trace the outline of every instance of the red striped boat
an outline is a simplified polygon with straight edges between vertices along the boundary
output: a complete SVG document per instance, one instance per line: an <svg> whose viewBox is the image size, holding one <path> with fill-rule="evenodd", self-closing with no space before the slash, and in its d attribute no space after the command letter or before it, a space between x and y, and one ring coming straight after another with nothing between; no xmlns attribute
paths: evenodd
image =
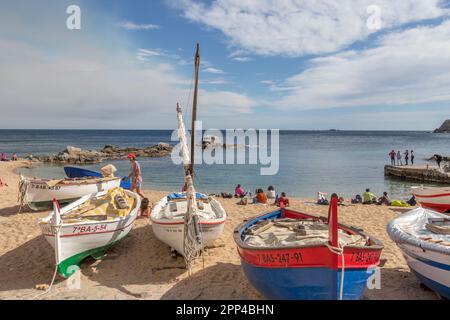
<svg viewBox="0 0 450 320"><path fill-rule="evenodd" d="M235 229L234 238L245 274L254 287L268 299L332 300L343 299L360 299L364 293L368 280L374 272L375 268L379 263L383 246L381 242L356 228L338 224L337 198L332 198L328 218L314 216L286 209L281 209L277 211L259 216L243 223ZM247 236L255 227L258 223L263 224L269 221L274 222L286 220L303 223L308 222L320 224L325 227L325 239L315 243L290 245L276 245L256 246L248 243ZM364 237L365 241L362 245L345 245L342 249L340 238L344 236Z"/></svg>
<svg viewBox="0 0 450 320"><path fill-rule="evenodd" d="M450 187L430 187L416 186L412 188L412 192L416 199L416 200L422 207L434 210L441 213L450 212Z"/></svg>

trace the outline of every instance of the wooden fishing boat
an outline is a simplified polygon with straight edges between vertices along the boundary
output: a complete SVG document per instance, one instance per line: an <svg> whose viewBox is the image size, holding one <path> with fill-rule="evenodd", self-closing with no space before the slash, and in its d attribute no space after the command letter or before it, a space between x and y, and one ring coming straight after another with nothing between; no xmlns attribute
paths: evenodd
<svg viewBox="0 0 450 320"><path fill-rule="evenodd" d="M165 243L182 255L184 255L184 220L188 206L188 201L186 193L176 193L162 198L154 207L151 214L152 229L156 237L161 241ZM220 203L215 199L202 194L198 193L196 195L197 207L196 214L199 218L198 222L202 238L202 247L206 246L211 243L220 236L223 232L226 217L226 213Z"/></svg>
<svg viewBox="0 0 450 320"><path fill-rule="evenodd" d="M450 212L450 187L432 187L416 186L411 188L416 200L422 207L434 210L442 213L445 212Z"/></svg>
<svg viewBox="0 0 450 320"><path fill-rule="evenodd" d="M64 170L68 178L74 178L95 177L103 177L103 175L99 172L82 168L76 167L66 166L65 165ZM124 189L130 190L131 188L131 181L132 180L127 177L123 177L120 183L120 187Z"/></svg>
<svg viewBox="0 0 450 320"><path fill-rule="evenodd" d="M53 201L54 209L48 216L40 220L39 225L45 238L55 250L55 256L58 273L66 278L73 274L84 259L90 256L97 258L101 257L107 249L116 244L126 236L132 228L137 216L140 205L140 197L133 192L119 188L87 195L65 207L60 209L56 200Z"/></svg>
<svg viewBox="0 0 450 320"><path fill-rule="evenodd" d="M191 147L189 152L186 140L186 135L184 123L180 106L177 103L177 116L178 136L180 140L180 150L184 171L184 185L187 192L179 194L174 193L163 198L154 207L151 213L152 229L156 237L161 241L165 243L184 257L189 270L196 258L206 245L216 239L222 234L227 216L224 209L216 199L195 192L193 181L195 148L196 146L194 137L197 108L198 82L198 74L200 63L199 45L197 43L197 49L195 57L195 86L193 98L193 105L191 135Z"/></svg>
<svg viewBox="0 0 450 320"><path fill-rule="evenodd" d="M381 242L356 228L338 224L337 198L332 198L328 218L315 216L294 211L285 208L277 211L259 216L243 223L235 229L234 237L244 272L252 285L268 299L330 300L341 299L359 299L363 296L367 282L379 263L381 252L383 247Z"/></svg>
<svg viewBox="0 0 450 320"><path fill-rule="evenodd" d="M433 290L442 297L450 299L450 216L434 211L422 208L416 208L393 219L387 226L387 231L390 237L398 246L401 250L409 267L417 277L421 283Z"/></svg>
<svg viewBox="0 0 450 320"><path fill-rule="evenodd" d="M27 178L21 175L20 178L19 187L20 199L21 205L26 204L33 210L41 210L50 209L52 206L52 199L54 198L61 204L66 204L76 200L85 195L102 191L106 191L120 186L121 179L117 177L105 178L88 177L72 179L68 178L55 180L34 178Z"/></svg>

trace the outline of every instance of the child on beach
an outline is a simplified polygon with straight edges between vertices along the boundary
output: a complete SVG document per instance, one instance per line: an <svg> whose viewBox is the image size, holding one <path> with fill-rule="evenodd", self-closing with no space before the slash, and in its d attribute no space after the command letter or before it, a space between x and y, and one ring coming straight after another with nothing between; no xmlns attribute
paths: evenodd
<svg viewBox="0 0 450 320"><path fill-rule="evenodd" d="M150 216L150 212L151 210L149 206L149 199L147 198L143 198L141 202L141 204L140 208L138 212L138 218L147 218Z"/></svg>
<svg viewBox="0 0 450 320"><path fill-rule="evenodd" d="M285 192L282 192L280 197L277 199L275 204L279 207L281 208L288 207L289 205L289 199L287 197Z"/></svg>

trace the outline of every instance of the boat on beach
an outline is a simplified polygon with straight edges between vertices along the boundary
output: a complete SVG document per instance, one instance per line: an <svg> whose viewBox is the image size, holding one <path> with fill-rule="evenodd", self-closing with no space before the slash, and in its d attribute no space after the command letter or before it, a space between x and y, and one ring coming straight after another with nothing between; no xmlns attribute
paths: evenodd
<svg viewBox="0 0 450 320"><path fill-rule="evenodd" d="M19 202L23 205L27 204L29 208L36 211L50 209L54 198L61 204L67 204L80 198L85 195L102 191L106 191L120 186L121 178L115 177L104 178L90 177L79 178L53 179L27 178L21 175L19 183Z"/></svg>
<svg viewBox="0 0 450 320"><path fill-rule="evenodd" d="M332 198L328 218L315 216L298 212L285 208L250 219L237 227L234 232L234 238L244 272L251 284L268 299L299 300L324 300L361 299L366 289L368 280L374 273L375 267L379 265L381 252L383 248L382 242L356 228L338 224L338 209L337 198Z"/></svg>
<svg viewBox="0 0 450 320"><path fill-rule="evenodd" d="M415 186L411 188L412 193L415 197L417 202L424 208L426 208L443 213L446 212L450 212L450 187L433 187Z"/></svg>
<svg viewBox="0 0 450 320"><path fill-rule="evenodd" d="M393 219L387 226L387 231L391 239L395 242L402 252L408 265L419 281L442 297L450 299L450 218L448 215L431 210L419 207L401 215Z"/></svg>
<svg viewBox="0 0 450 320"><path fill-rule="evenodd" d="M179 193L173 193L161 199L153 208L150 217L152 224L152 229L156 237L161 241L165 243L185 258L186 263L188 270L204 247L216 239L222 234L227 216L225 211L219 202L215 199L195 191L193 180L194 168L195 142L194 137L197 106L198 82L198 74L200 62L199 46L197 43L197 49L195 57L195 86L193 98L193 105L191 135L191 149L189 150L187 145L185 128L181 108L177 103L177 119L178 135L180 142L180 151L184 172L184 186L185 192Z"/></svg>
<svg viewBox="0 0 450 320"><path fill-rule="evenodd" d="M69 277L77 270L80 263L89 256L96 258L102 257L108 248L116 244L126 236L132 228L137 216L140 205L140 197L132 192L118 187L110 190L86 195L71 204L60 209L57 201L53 200L54 210L48 216L40 220L39 225L45 238L55 250L55 256L58 273L64 277Z"/></svg>
<svg viewBox="0 0 450 320"><path fill-rule="evenodd" d="M95 177L99 178L103 177L102 173L95 171L83 168L68 166L64 166L64 170L68 178L78 178L91 177ZM123 177L120 183L120 187L129 190L131 189L131 181L132 180L127 177Z"/></svg>

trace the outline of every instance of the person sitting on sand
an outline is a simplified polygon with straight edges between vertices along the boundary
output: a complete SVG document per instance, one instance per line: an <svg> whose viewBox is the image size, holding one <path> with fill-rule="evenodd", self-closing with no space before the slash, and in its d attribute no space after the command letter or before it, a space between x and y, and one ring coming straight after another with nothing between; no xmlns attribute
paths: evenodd
<svg viewBox="0 0 450 320"><path fill-rule="evenodd" d="M268 188L268 189L266 194L268 199L275 199L276 197L276 193L274 188L271 184Z"/></svg>
<svg viewBox="0 0 450 320"><path fill-rule="evenodd" d="M289 205L289 199L287 197L285 192L282 192L281 195L282 196L278 198L275 204L279 207L281 208L288 207Z"/></svg>
<svg viewBox="0 0 450 320"><path fill-rule="evenodd" d="M267 204L268 202L267 197L263 190L264 189L257 189L256 191L256 195L253 200L254 205L255 204L259 203L260 204Z"/></svg>
<svg viewBox="0 0 450 320"><path fill-rule="evenodd" d="M17 161L18 159L17 155L18 154L14 153L12 155L12 161Z"/></svg>
<svg viewBox="0 0 450 320"><path fill-rule="evenodd" d="M391 201L389 197L387 192L383 192L383 196L379 198L377 204L380 205L385 205L389 206L391 205Z"/></svg>
<svg viewBox="0 0 450 320"><path fill-rule="evenodd" d="M5 153L1 153L0 160L1 161L8 161L7 155Z"/></svg>
<svg viewBox="0 0 450 320"><path fill-rule="evenodd" d="M149 199L147 198L143 198L141 202L141 204L140 208L138 212L138 218L142 218L147 217L147 218L150 216L150 212L151 210L149 206Z"/></svg>
<svg viewBox="0 0 450 320"><path fill-rule="evenodd" d="M363 204L371 204L376 203L377 198L376 197L373 193L371 193L369 188L368 187L363 195Z"/></svg>
<svg viewBox="0 0 450 320"><path fill-rule="evenodd" d="M245 191L243 187L239 184L238 184L235 189L235 197L237 197L241 198L245 197L247 193Z"/></svg>
<svg viewBox="0 0 450 320"><path fill-rule="evenodd" d="M233 198L233 195L230 193L226 192L222 192L221 195L222 198Z"/></svg>
<svg viewBox="0 0 450 320"><path fill-rule="evenodd" d="M318 192L317 195L317 204L322 205L329 205L329 201L326 198L327 193L322 192Z"/></svg>
<svg viewBox="0 0 450 320"><path fill-rule="evenodd" d="M363 202L362 199L361 195L357 194L359 195L356 195L354 199L351 200L351 203L354 204L361 204Z"/></svg>

